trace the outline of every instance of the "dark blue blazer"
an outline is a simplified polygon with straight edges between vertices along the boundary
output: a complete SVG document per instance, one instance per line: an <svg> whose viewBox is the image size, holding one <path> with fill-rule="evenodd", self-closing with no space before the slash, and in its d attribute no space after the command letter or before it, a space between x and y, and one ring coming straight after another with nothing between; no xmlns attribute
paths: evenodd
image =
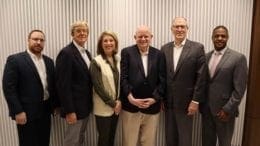
<svg viewBox="0 0 260 146"><path fill-rule="evenodd" d="M40 117L44 112L51 113L51 107L58 106L58 100L56 100L54 77L55 75L54 65L53 60L43 54L43 58L45 63L47 78L49 96L50 96L49 100L44 102L48 104L43 104L43 97L44 93L43 88L40 77L34 64L31 58L27 52L23 52L21 53L15 54L8 57L5 67L3 77L3 89L6 100L9 108L9 112L10 116L14 119L16 114L24 111L26 113L28 121L33 120ZM46 106L44 109L44 105L50 106L46 112Z"/></svg>
<svg viewBox="0 0 260 146"><path fill-rule="evenodd" d="M140 111L144 113L150 114L154 114L160 112L160 101L163 99L165 90L166 82L166 67L164 54L159 50L153 47L149 47L148 60L148 73L146 77L145 76L144 70L142 62L141 55L137 46L138 45L134 45L123 49L121 52L121 94L122 108L127 111L132 112L136 112ZM157 102L148 108L146 109L141 109L129 103L127 96L131 92L135 98L146 98L150 97L154 98Z"/></svg>
<svg viewBox="0 0 260 146"><path fill-rule="evenodd" d="M82 119L88 116L92 109L93 104L92 101L92 83L90 73L88 67L77 48L72 42L70 44L63 48L58 55L56 61L56 84L58 95L60 99L61 105L61 117L65 117L66 114L74 112L76 113L78 119ZM90 52L86 51L90 60L91 60Z"/></svg>

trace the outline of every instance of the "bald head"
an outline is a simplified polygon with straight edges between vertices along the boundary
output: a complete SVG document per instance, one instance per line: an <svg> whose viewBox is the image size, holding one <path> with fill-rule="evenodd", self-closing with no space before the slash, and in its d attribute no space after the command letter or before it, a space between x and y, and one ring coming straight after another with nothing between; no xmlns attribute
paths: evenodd
<svg viewBox="0 0 260 146"><path fill-rule="evenodd" d="M137 27L136 33L135 33L134 37L136 41L136 43L138 47L141 52L146 52L149 47L151 40L153 36L151 31L149 27L144 25L140 25L142 26Z"/></svg>
<svg viewBox="0 0 260 146"><path fill-rule="evenodd" d="M151 36L152 34L151 30L148 26L144 25L141 25L137 27L135 34L136 35L140 32L146 32L150 34Z"/></svg>

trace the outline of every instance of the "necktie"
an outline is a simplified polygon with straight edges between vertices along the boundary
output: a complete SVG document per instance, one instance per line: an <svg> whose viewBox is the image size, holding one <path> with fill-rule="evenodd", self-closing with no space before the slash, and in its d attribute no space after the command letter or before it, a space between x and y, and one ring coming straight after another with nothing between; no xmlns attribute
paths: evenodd
<svg viewBox="0 0 260 146"><path fill-rule="evenodd" d="M210 73L210 77L213 77L214 74L217 66L221 58L221 53L220 52L216 52L212 54L212 58L211 65L209 69Z"/></svg>

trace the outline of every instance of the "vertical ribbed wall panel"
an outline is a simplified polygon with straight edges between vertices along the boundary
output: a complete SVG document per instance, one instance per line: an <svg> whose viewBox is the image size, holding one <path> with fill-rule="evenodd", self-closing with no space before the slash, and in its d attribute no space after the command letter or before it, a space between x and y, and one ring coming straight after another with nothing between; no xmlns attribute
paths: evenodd
<svg viewBox="0 0 260 146"><path fill-rule="evenodd" d="M120 49L134 43L134 34L137 26L143 24L150 26L154 35L152 45L158 48L165 43L172 40L170 26L172 19L176 16L183 16L188 18L189 22L189 38L204 44L206 53L212 49L211 34L213 28L217 25L226 25L230 32L229 47L240 52L245 54L249 58L252 19L253 0L195 0L117 0L23 0L0 0L0 65L0 80L2 76L3 69L7 56L13 53L26 50L27 44L27 36L30 30L35 29L42 29L46 34L47 40L44 53L55 59L60 49L71 41L70 30L70 24L77 20L87 20L90 27L90 32L87 47L95 57L96 53L96 48L97 40L101 32L105 30L111 30L117 32L119 39L119 45ZM15 123L8 118L8 109L1 89L0 92L0 145L5 146L18 146L18 141ZM59 117L52 118L52 125L51 146L62 146L63 139L66 126L64 120ZM240 106L240 116L236 121L236 126L232 143L233 146L241 146L244 120L245 97ZM97 134L93 115L91 115L89 121L88 130L86 134L86 146L95 146L97 142ZM195 131L194 140L194 146L200 146L201 142L201 116L198 114L195 119L194 127ZM164 116L162 113L160 123L158 130L157 141L156 146L165 146L164 121ZM117 134L116 145L121 146L122 131L121 126L122 124L120 119ZM2 88L1 82L0 87Z"/></svg>

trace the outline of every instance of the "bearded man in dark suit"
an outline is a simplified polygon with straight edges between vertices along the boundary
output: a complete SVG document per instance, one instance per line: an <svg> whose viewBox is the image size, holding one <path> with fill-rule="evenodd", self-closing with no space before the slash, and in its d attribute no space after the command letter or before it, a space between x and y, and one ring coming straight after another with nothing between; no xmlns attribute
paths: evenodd
<svg viewBox="0 0 260 146"><path fill-rule="evenodd" d="M50 58L42 54L42 49L43 51L45 41L45 37L44 33L40 30L32 30L28 36L28 49L24 52L23 52L9 56L6 63L4 71L3 80L3 89L6 100L9 108L9 112L12 119L16 121L18 131L19 141L19 146L48 146L50 139L51 115L52 109L58 105L58 101L55 94L54 63Z"/></svg>

